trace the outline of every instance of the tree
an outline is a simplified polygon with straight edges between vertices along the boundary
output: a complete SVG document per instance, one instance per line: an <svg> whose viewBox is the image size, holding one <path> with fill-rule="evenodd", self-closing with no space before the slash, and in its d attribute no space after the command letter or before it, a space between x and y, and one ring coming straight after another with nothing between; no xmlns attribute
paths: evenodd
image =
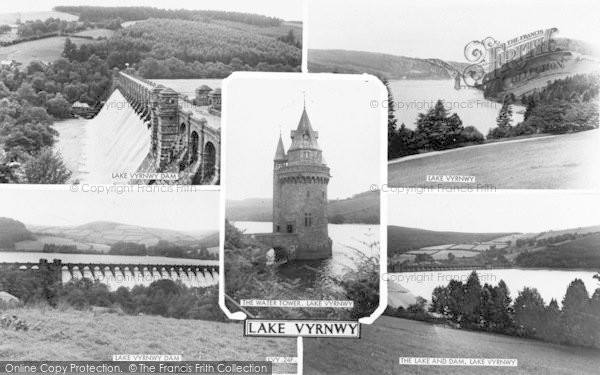
<svg viewBox="0 0 600 375"><path fill-rule="evenodd" d="M459 116L455 113L449 116L442 100L438 100L433 108L424 114L420 113L417 118L415 134L416 140L416 147L420 149L440 150L449 148L460 144L462 140L462 134L463 128L462 121Z"/></svg>
<svg viewBox="0 0 600 375"><path fill-rule="evenodd" d="M564 337L566 342L571 344L589 346L593 343L593 338L592 331L588 330L588 323L592 312L588 293L584 283L581 279L576 279L570 283L562 302Z"/></svg>
<svg viewBox="0 0 600 375"><path fill-rule="evenodd" d="M596 327L592 330L594 337L594 345L596 348L600 348L600 292L600 288L597 288L592 296L590 300L591 320L592 324Z"/></svg>
<svg viewBox="0 0 600 375"><path fill-rule="evenodd" d="M36 156L31 158L24 164L23 169L27 183L34 184L65 184L71 176L71 172L65 166L60 154L53 152L49 147L44 149Z"/></svg>
<svg viewBox="0 0 600 375"><path fill-rule="evenodd" d="M503 104L500 110L496 120L498 128L503 129L507 129L511 127L512 121L512 103L510 98L507 94L504 99Z"/></svg>
<svg viewBox="0 0 600 375"><path fill-rule="evenodd" d="M77 46L72 42L70 38L67 37L65 41L64 48L62 54L62 56L70 60L75 60L77 57Z"/></svg>
<svg viewBox="0 0 600 375"><path fill-rule="evenodd" d="M519 294L515 300L514 305L514 311L515 321L518 330L517 333L523 336L529 337L533 337L537 336L541 329L540 316L543 316L545 309L545 305L543 300L537 289L525 287Z"/></svg>
<svg viewBox="0 0 600 375"><path fill-rule="evenodd" d="M10 91L3 81L0 80L0 99L2 99L7 97L10 95Z"/></svg>
<svg viewBox="0 0 600 375"><path fill-rule="evenodd" d="M553 298L545 309L543 316L541 328L540 337L546 341L559 343L562 342L564 335L564 328L562 324L562 314L556 300Z"/></svg>
<svg viewBox="0 0 600 375"><path fill-rule="evenodd" d="M461 308L464 320L467 325L476 326L479 324L481 311L480 306L482 292L482 288L477 274L474 270L470 275L466 283L463 303Z"/></svg>
<svg viewBox="0 0 600 375"><path fill-rule="evenodd" d="M48 100L46 104L48 113L58 119L63 119L71 117L71 106L69 102L60 94L56 94L54 98Z"/></svg>

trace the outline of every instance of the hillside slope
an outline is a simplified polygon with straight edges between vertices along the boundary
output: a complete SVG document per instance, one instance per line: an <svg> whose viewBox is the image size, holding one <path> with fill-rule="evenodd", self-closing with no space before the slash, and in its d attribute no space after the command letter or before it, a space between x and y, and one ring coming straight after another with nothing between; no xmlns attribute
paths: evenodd
<svg viewBox="0 0 600 375"><path fill-rule="evenodd" d="M13 249L16 242L23 241L33 239L32 233L28 230L24 224L16 220L10 218L0 217L0 250L4 248L7 249Z"/></svg>
<svg viewBox="0 0 600 375"><path fill-rule="evenodd" d="M450 79L451 77L447 70L439 65L433 63L429 60L392 55L388 54L359 51L343 50L322 50L310 49L308 52L308 66L310 72L362 73L367 73L384 77L389 80L396 79ZM462 71L468 64L456 62L446 62Z"/></svg>
<svg viewBox="0 0 600 375"><path fill-rule="evenodd" d="M214 233L217 231L208 231L196 233L187 233L166 229L142 227L134 225L111 222L98 221L77 226L68 227L46 226L31 226L31 230L40 235L60 237L69 239L80 242L110 245L120 241L130 242L134 242L139 244L152 245L156 243L160 240L164 240L179 245L195 245L203 243L206 237L208 240L207 246L216 246L214 239Z"/></svg>
<svg viewBox="0 0 600 375"><path fill-rule="evenodd" d="M542 250L534 251L520 254L516 258L517 265L524 267L572 268L591 269L600 269L600 233L596 233L552 246L548 246Z"/></svg>
<svg viewBox="0 0 600 375"><path fill-rule="evenodd" d="M332 200L328 201L328 212L329 222L333 224L350 223L378 224L380 215L379 202L379 196L378 192L365 192L346 199ZM227 201L226 216L229 221L252 221L267 222L272 220L272 198L251 198L239 201Z"/></svg>
<svg viewBox="0 0 600 375"><path fill-rule="evenodd" d="M597 172L600 167L600 160L597 156L598 145L600 141L600 130L590 130L584 132L493 143L424 154L418 158L411 158L401 162L388 164L388 182L390 186L430 186L437 188L438 183L424 183L426 175L452 175L475 176L477 183L461 183L460 188L484 189L491 186L495 189L596 189L600 183L600 176ZM449 188L458 184L445 183L443 188ZM498 163L498 155L502 155L502 163Z"/></svg>
<svg viewBox="0 0 600 375"><path fill-rule="evenodd" d="M13 361L34 360L110 360L115 353L173 354L182 355L183 360L265 360L265 356L297 356L295 339L248 338L243 337L240 323L225 323L197 320L183 320L153 316L135 316L112 314L96 314L89 312L70 310L62 311L51 309L44 310L27 308L5 311L1 314L16 315L32 326L39 324L38 329L32 329L26 332L20 331L2 330L2 339L0 343L0 358Z"/></svg>
<svg viewBox="0 0 600 375"><path fill-rule="evenodd" d="M422 374L474 374L478 375L495 374L553 374L557 375L582 374L597 374L597 370L600 366L600 358L598 350L568 347L502 335L459 330L422 322L382 316L373 325L362 325L361 340L317 339L304 339L304 373L314 375L339 375L352 373L365 375ZM492 358L518 359L518 367L442 366L399 366L399 357Z"/></svg>
<svg viewBox="0 0 600 375"><path fill-rule="evenodd" d="M461 232L435 231L397 226L388 226L388 255L395 253L401 253L408 250L431 246L450 244L455 244L490 241L500 237L509 235L512 233L473 233Z"/></svg>

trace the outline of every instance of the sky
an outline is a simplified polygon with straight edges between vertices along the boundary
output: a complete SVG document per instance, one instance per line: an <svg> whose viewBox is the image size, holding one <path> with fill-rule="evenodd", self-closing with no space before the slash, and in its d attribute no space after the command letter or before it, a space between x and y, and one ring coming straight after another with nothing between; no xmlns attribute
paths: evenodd
<svg viewBox="0 0 600 375"><path fill-rule="evenodd" d="M388 200L388 225L400 226L439 231L480 232L537 232L600 225L600 195L586 193L534 190L536 191L511 191L480 193L438 193L416 194L390 194Z"/></svg>
<svg viewBox="0 0 600 375"><path fill-rule="evenodd" d="M230 78L228 84L224 83L223 102L223 143L226 148L226 160L223 164L226 177L226 199L235 200L250 198L272 198L273 161L280 132L287 152L291 142L290 132L297 128L303 109L303 91L305 92L307 113L314 130L320 132L318 141L333 176L328 184L328 195L329 199L344 198L369 190L370 184L377 184L380 179L380 168L386 164L380 157L381 132L385 129L380 122L388 113L384 110L370 108L370 101L385 98L386 92L382 85L374 82L366 82L359 76L354 76L352 81L325 81L321 79L305 79L306 75L294 74L282 74L291 80L266 78L272 74L258 74L251 78Z"/></svg>
<svg viewBox="0 0 600 375"><path fill-rule="evenodd" d="M182 0L174 2L170 2L162 0L42 0L21 0L16 2L6 1L2 1L2 9L0 13L24 12L33 11L49 11L55 6L113 6L148 6L160 8L181 9L199 9L224 10L260 14L289 20L300 21L302 18L302 0L287 0L283 1L265 0Z"/></svg>
<svg viewBox="0 0 600 375"><path fill-rule="evenodd" d="M137 192L137 186L131 186L132 191L120 194L103 192L99 194L90 192L90 185L79 185L79 192L71 192L69 185L46 186L4 185L0 184L0 217L7 217L29 224L59 226L75 226L95 221L108 221L147 227L192 232L208 230L219 230L219 193L215 191L175 192Z"/></svg>
<svg viewBox="0 0 600 375"><path fill-rule="evenodd" d="M376 52L419 58L437 58L465 62L463 51L467 43L491 36L500 41L505 41L541 29L555 27L559 29L558 37L569 37L596 43L600 30L599 14L600 2L596 0L563 0L553 1L531 0L456 0L450 1L410 0L308 0L309 4L306 26L308 33L306 43L310 49L343 49Z"/></svg>

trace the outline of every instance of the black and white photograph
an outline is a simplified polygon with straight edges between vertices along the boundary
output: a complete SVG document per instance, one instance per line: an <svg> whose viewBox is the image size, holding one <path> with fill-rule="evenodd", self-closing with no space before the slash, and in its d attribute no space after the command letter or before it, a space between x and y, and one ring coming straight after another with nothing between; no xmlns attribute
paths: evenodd
<svg viewBox="0 0 600 375"><path fill-rule="evenodd" d="M598 99L600 64L600 50L596 35L600 34L597 3L589 0L546 2L536 0L499 2L466 0L452 1L397 1L335 0L324 2L309 1L308 30L308 68L310 72L371 73L388 82L389 102L379 103L390 111L388 130L388 182L390 186L424 188L434 191L454 190L485 191L492 189L597 189L600 183L596 170L600 169Z"/></svg>
<svg viewBox="0 0 600 375"><path fill-rule="evenodd" d="M75 191L61 187L49 191L35 187L16 189L5 186L0 189L0 351L1 360L112 360L113 355L121 353L157 353L179 355L184 360L264 360L266 355L296 355L295 340L281 340L276 347L263 340L242 338L239 323L228 321L218 305L219 253L219 193L214 191L176 192L161 192L139 191L137 186L112 185L100 187L111 191Z"/></svg>
<svg viewBox="0 0 600 375"><path fill-rule="evenodd" d="M266 1L182 1L175 10L163 1L150 0L109 2L83 0L60 2L23 1L3 5L0 15L0 182L34 184L137 184L218 185L220 181L221 80L234 71L299 72L302 58L302 0L291 0L282 5Z"/></svg>
<svg viewBox="0 0 600 375"><path fill-rule="evenodd" d="M380 194L371 187L381 181L382 141L386 112L369 107L369 100L386 97L384 86L373 76L355 77L327 75L300 76L287 74L250 74L236 73L227 80L225 137L227 141L226 159L225 266L225 292L231 311L241 311L252 317L356 319L369 316L379 306L380 234Z"/></svg>
<svg viewBox="0 0 600 375"><path fill-rule="evenodd" d="M0 373L46 374L110 373L327 375L432 374L598 375L600 361L600 3L596 0L444 0L184 0L174 3L157 0L22 0L4 2L0 8Z"/></svg>
<svg viewBox="0 0 600 375"><path fill-rule="evenodd" d="M475 193L437 193L392 195L388 196L388 273L382 278L388 282L388 309L371 325L364 325L359 343L328 339L305 339L305 372L313 374L339 373L343 369L354 373L385 374L405 373L410 374L496 374L505 372L515 374L595 374L600 365L600 228L596 212L600 209L600 198L597 194L559 193L536 193L519 191L493 194Z"/></svg>

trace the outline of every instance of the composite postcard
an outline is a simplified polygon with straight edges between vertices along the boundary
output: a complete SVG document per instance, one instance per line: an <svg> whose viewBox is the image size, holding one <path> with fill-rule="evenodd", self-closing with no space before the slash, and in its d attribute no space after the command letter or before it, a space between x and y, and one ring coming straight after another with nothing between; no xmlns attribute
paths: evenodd
<svg viewBox="0 0 600 375"><path fill-rule="evenodd" d="M219 1L101 0L25 0L0 4L0 374L276 374L280 375L483 374L597 375L600 368L600 45L600 5L597 1L485 0L223 0Z"/></svg>

